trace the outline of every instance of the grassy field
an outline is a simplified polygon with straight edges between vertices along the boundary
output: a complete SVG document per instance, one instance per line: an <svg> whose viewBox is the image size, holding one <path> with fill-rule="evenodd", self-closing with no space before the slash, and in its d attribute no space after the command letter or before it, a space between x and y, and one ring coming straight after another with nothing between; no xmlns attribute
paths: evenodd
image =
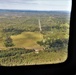
<svg viewBox="0 0 76 75"><path fill-rule="evenodd" d="M11 36L12 40L13 38L13 43L16 45L13 47L18 47L31 48L43 48L37 44L37 41L39 41L43 39L43 35L41 33L37 32L24 32L18 35Z"/></svg>

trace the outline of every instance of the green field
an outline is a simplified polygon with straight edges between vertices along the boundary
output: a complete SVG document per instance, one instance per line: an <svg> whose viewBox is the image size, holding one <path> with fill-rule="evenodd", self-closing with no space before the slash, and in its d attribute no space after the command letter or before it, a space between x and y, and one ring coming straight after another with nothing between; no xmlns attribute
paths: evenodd
<svg viewBox="0 0 76 75"><path fill-rule="evenodd" d="M41 33L37 32L24 32L18 35L11 36L12 40L13 38L13 42L15 45L15 47L19 47L30 48L28 49L33 48L31 49L36 48L41 48L39 49L43 48L41 46L37 44L37 41L39 41L43 39L43 35Z"/></svg>

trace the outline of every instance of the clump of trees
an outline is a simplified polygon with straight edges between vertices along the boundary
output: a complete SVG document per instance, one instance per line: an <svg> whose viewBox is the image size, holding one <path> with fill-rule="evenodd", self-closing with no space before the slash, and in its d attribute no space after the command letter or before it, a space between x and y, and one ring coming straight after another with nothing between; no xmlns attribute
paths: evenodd
<svg viewBox="0 0 76 75"><path fill-rule="evenodd" d="M65 47L65 45L66 47L68 43L67 39L62 39L64 40L58 39L57 39L52 42L48 44L50 44L49 47L50 49L52 47L56 49L60 49Z"/></svg>
<svg viewBox="0 0 76 75"><path fill-rule="evenodd" d="M31 49L19 48L15 47L17 48L10 48L7 50L19 51L24 51L26 53L34 52L36 50L32 49Z"/></svg>
<svg viewBox="0 0 76 75"><path fill-rule="evenodd" d="M3 29L4 34L5 33L8 33L10 35L14 35L22 33L24 30L20 29L18 29L11 27L10 27Z"/></svg>
<svg viewBox="0 0 76 75"><path fill-rule="evenodd" d="M50 49L56 50L60 50L67 47L68 45L68 39L54 39L52 40L48 39L50 40L47 39L45 40L40 41L36 42L41 46L44 46L45 48L45 50L52 50Z"/></svg>
<svg viewBox="0 0 76 75"><path fill-rule="evenodd" d="M4 41L4 45L7 47L15 46L14 45L12 39L10 36L6 36Z"/></svg>
<svg viewBox="0 0 76 75"><path fill-rule="evenodd" d="M1 50L0 53L0 58L5 57L7 57L19 55L19 57L22 53L23 54L34 52L34 49L30 49L20 48L10 48L6 50Z"/></svg>

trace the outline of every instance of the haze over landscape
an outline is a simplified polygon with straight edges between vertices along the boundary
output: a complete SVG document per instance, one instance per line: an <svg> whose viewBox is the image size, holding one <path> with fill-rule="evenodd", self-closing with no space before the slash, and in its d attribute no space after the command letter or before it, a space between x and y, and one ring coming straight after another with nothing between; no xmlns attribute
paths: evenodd
<svg viewBox="0 0 76 75"><path fill-rule="evenodd" d="M9 9L22 10L47 10L45 11L52 10L56 10L59 11L57 10L66 11L71 11L71 5L72 1L70 0L0 0L0 9Z"/></svg>

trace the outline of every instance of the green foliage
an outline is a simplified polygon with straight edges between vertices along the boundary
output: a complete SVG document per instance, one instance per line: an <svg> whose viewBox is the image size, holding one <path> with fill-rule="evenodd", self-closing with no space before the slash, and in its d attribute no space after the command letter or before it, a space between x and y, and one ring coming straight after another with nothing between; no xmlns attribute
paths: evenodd
<svg viewBox="0 0 76 75"><path fill-rule="evenodd" d="M14 45L11 38L8 36L7 35L4 41L5 46L8 47L14 46Z"/></svg>
<svg viewBox="0 0 76 75"><path fill-rule="evenodd" d="M3 66L16 66L25 65L29 65L42 64L47 64L60 63L65 61L67 57L67 53L65 52L64 51L64 50L59 51L55 52L54 51L52 52L48 52L42 51L38 54L34 53L35 52L26 53L26 50L13 50L15 51L11 50L6 50L8 51L0 51L0 64Z"/></svg>
<svg viewBox="0 0 76 75"><path fill-rule="evenodd" d="M16 35L21 33L25 30L17 29L12 27L8 27L8 28L3 29L3 32L8 34L11 35Z"/></svg>
<svg viewBox="0 0 76 75"><path fill-rule="evenodd" d="M52 49L56 50L60 50L66 48L68 45L68 39L54 39L52 40L48 39L50 40L46 39L48 40L43 41L45 40L36 42L40 45L45 47L45 50L52 50Z"/></svg>
<svg viewBox="0 0 76 75"><path fill-rule="evenodd" d="M68 45L68 43L67 39L62 40L58 39L54 40L52 43L51 42L49 47L51 48L51 47L59 50L59 49L63 48L62 49L66 46Z"/></svg>
<svg viewBox="0 0 76 75"><path fill-rule="evenodd" d="M67 50L69 34L69 24L70 18L68 16L70 15L65 12L58 12L54 11L56 12L48 11L50 12L7 12L1 13L0 11L0 47L2 47L0 51L0 64L5 65L25 65L32 64L51 63L62 62L66 59L67 55ZM39 17L40 19L42 31L40 33L38 19ZM39 51L39 52L37 55L35 52L36 47ZM7 15L7 16L5 15L6 13ZM25 48L30 48L28 49ZM2 50L3 49L5 50ZM43 51L40 51L41 50Z"/></svg>
<svg viewBox="0 0 76 75"><path fill-rule="evenodd" d="M36 51L34 49L30 49L20 48L9 48L9 50L1 50L0 53L0 58L5 57L13 56L18 55L25 54L26 53L30 53Z"/></svg>
<svg viewBox="0 0 76 75"><path fill-rule="evenodd" d="M38 43L41 47L44 43L41 41L37 41L37 45Z"/></svg>

